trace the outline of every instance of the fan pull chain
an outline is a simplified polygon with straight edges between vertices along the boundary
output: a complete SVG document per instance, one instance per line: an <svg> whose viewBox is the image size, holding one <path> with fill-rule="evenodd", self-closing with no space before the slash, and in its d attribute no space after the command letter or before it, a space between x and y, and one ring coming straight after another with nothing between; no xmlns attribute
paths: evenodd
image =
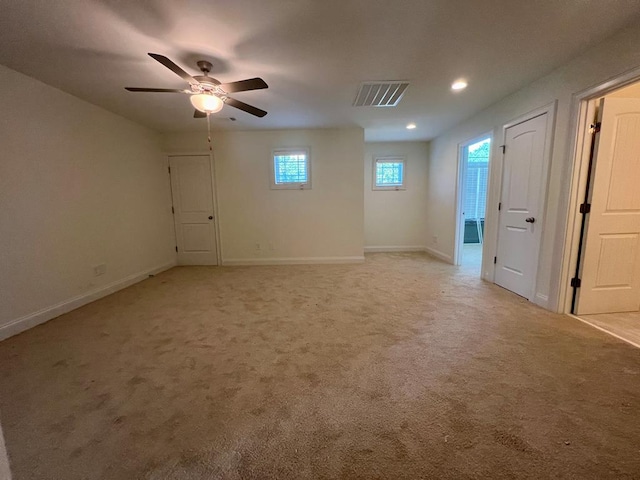
<svg viewBox="0 0 640 480"><path fill-rule="evenodd" d="M206 112L207 123L208 131L208 138L207 138L209 146L209 150L212 151L211 131L210 122L210 113L208 112Z"/></svg>

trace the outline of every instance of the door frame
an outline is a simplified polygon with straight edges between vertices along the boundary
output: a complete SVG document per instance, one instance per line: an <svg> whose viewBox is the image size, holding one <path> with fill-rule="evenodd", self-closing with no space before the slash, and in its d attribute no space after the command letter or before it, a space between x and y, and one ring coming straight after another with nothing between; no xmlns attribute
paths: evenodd
<svg viewBox="0 0 640 480"><path fill-rule="evenodd" d="M489 181L491 169L494 138L492 130L484 134L476 136L458 145L457 179L456 192L456 212L454 254L454 265L458 266L462 264L462 260L464 237L464 219L463 215L464 201L464 189L466 182L467 158L466 151L469 146L486 139L490 139L489 162L487 180L487 194L485 208L485 212L489 203ZM484 249L485 243L483 240L482 247L482 255L484 259ZM486 215L485 216L485 231L487 230Z"/></svg>
<svg viewBox="0 0 640 480"><path fill-rule="evenodd" d="M640 66L599 84L574 94L571 101L571 115L570 119L571 131L569 138L573 140L570 145L569 157L571 161L570 189L568 195L568 208L564 242L559 290L560 308L561 313L571 314L573 289L570 285L571 279L576 271L581 238L581 231L582 215L579 211L579 207L584 198L587 181L591 141L591 136L588 131L593 120L598 99L626 86L640 82Z"/></svg>
<svg viewBox="0 0 640 480"><path fill-rule="evenodd" d="M167 178L169 183L169 187L171 198L171 205L173 209L173 191L171 187L171 180L169 171L170 161L170 157L189 156L205 156L209 157L211 175L212 197L214 217L214 232L216 244L216 254L217 266L223 265L222 258L222 250L220 234L219 221L218 196L217 190L215 164L215 158L212 151L191 151L183 152L177 152L165 153L166 157ZM174 238L175 245L177 245L177 234L175 224L175 220L172 215ZM176 256L177 259L177 251Z"/></svg>
<svg viewBox="0 0 640 480"><path fill-rule="evenodd" d="M529 301L544 308L549 308L549 297L537 291L538 280L540 273L539 256L543 246L545 230L546 210L548 203L547 194L549 179L551 158L553 149L555 126L556 122L557 100L556 100L526 113L502 125L502 139L503 145L497 147L501 148L506 142L507 129L547 113L547 119L540 190L540 198L538 207L540 223L540 240L535 253L535 272L533 276ZM496 204L496 221L493 248L496 256L500 255L498 249L500 214L497 207L502 197L504 166L504 150L500 159L498 175L498 182ZM495 284L495 265L492 264L491 282Z"/></svg>

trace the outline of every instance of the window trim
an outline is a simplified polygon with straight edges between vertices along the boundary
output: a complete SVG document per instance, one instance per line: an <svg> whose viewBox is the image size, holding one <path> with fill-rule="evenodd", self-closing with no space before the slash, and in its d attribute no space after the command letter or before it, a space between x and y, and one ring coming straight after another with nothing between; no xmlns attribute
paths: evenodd
<svg viewBox="0 0 640 480"><path fill-rule="evenodd" d="M377 191L401 191L406 190L407 167L406 156L402 155L392 155L388 156L373 156L372 175L372 190ZM377 185L376 179L377 177L377 167L378 163L402 163L402 183L399 185Z"/></svg>
<svg viewBox="0 0 640 480"><path fill-rule="evenodd" d="M277 190L308 190L312 188L312 175L310 151L310 147L280 147L272 149L270 160L270 188ZM307 182L305 183L296 182L276 183L275 168L276 156L286 154L291 154L293 153L304 153L306 158L307 178Z"/></svg>

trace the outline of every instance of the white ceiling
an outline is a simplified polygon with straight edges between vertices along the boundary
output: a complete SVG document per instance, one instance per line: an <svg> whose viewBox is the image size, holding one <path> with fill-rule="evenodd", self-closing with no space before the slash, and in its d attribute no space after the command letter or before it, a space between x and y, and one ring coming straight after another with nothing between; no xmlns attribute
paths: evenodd
<svg viewBox="0 0 640 480"><path fill-rule="evenodd" d="M240 129L314 128L362 126L368 141L427 140L550 71L625 26L640 20L640 0L369 0L0 0L0 63L158 131L193 131L207 128L204 120L192 118L193 109L185 95L126 92L124 86L171 88L185 88L186 82L146 55L148 51L168 56L190 73L197 74L196 61L203 58L214 63L213 75L223 83L258 76L269 84L268 90L237 93L232 96L270 112L262 120L227 106L217 115L213 127ZM407 80L412 82L398 108L351 107L360 82L372 80ZM455 94L448 87L458 76L469 79L469 89ZM404 129L409 121L418 124L414 131Z"/></svg>

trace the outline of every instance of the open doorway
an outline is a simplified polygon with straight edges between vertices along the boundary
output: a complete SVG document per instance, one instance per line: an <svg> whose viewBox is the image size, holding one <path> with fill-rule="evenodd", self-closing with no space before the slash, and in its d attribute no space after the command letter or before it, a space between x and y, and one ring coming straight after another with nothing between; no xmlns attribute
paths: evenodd
<svg viewBox="0 0 640 480"><path fill-rule="evenodd" d="M636 185L640 170L640 81L615 89L610 88L583 99L581 104L582 116L578 134L582 139L582 152L579 152L577 161L583 173L574 199L577 212L575 216L576 240L572 249L573 259L570 299L570 312L583 321L640 347L640 196Z"/></svg>
<svg viewBox="0 0 640 480"><path fill-rule="evenodd" d="M461 145L460 149L458 170L457 229L456 233L455 264L461 265L467 270L475 272L479 275L481 271L485 224L485 216L487 197L487 187L491 146L491 136L487 134Z"/></svg>

